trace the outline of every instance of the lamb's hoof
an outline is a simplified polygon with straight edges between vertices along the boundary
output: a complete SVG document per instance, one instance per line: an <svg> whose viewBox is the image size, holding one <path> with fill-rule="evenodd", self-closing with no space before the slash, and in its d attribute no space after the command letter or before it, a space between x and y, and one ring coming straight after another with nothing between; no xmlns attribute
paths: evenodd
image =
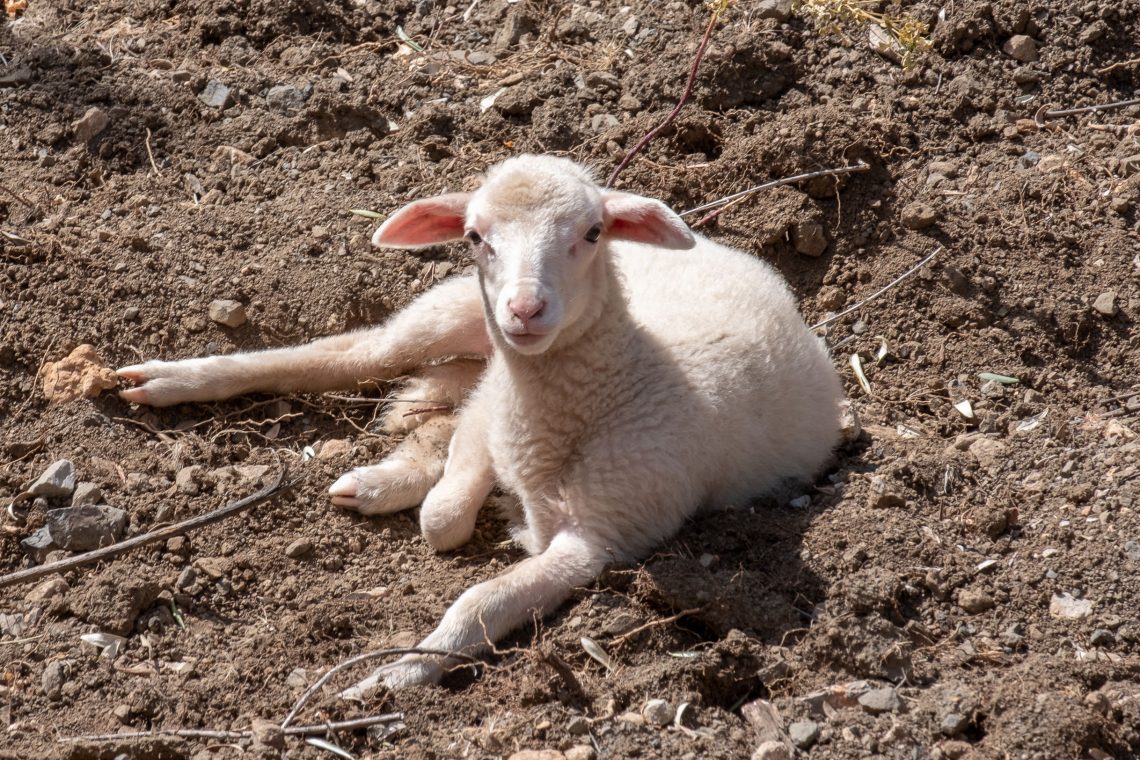
<svg viewBox="0 0 1140 760"><path fill-rule="evenodd" d="M382 685L392 691L416 685L425 685L437 683L444 672L439 665L429 659L416 655L407 655L391 665L384 666L360 682L339 693L340 698L350 700L365 700Z"/></svg>
<svg viewBox="0 0 1140 760"><path fill-rule="evenodd" d="M378 465L357 468L340 477L328 490L333 505L354 510L365 515L389 514L416 506L421 503L431 485L422 471L414 464L402 459L389 459Z"/></svg>

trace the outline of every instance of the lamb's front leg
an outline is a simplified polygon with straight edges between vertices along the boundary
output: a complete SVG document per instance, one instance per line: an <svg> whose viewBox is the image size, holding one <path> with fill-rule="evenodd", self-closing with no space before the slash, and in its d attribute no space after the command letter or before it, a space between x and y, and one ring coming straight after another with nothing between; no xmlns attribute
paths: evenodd
<svg viewBox="0 0 1140 760"><path fill-rule="evenodd" d="M601 543L572 529L558 532L545 551L514 566L504 573L469 589L449 608L438 628L419 644L419 648L471 654L477 653L512 630L531 620L534 614L545 616L566 600L574 588L587 584L598 576L609 560L609 554ZM458 659L419 655L409 655L390 665L381 668L363 681L340 694L347 698L361 698L382 682L390 689L438 681L444 671L461 663Z"/></svg>
<svg viewBox="0 0 1140 760"><path fill-rule="evenodd" d="M391 379L429 361L450 356L470 355L487 356L490 350L479 287L473 275L449 279L426 292L382 326L317 340L303 346L168 362L155 360L118 369L118 375L139 385L119 393L126 401L157 406L167 406L184 402L217 400L252 392L317 392L353 388L364 381Z"/></svg>

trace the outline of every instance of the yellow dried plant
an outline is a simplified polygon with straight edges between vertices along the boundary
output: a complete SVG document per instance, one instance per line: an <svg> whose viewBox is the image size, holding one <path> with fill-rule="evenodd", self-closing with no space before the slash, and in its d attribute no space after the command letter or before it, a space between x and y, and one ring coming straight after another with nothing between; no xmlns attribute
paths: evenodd
<svg viewBox="0 0 1140 760"><path fill-rule="evenodd" d="M818 30L825 34L843 35L846 29L852 26L878 26L893 43L897 44L897 51L904 67L908 67L914 62L916 55L930 48L930 43L926 36L929 30L926 24L900 11L896 14L889 11L880 12L873 9L881 4L876 0L799 0L792 6L796 13L815 22Z"/></svg>

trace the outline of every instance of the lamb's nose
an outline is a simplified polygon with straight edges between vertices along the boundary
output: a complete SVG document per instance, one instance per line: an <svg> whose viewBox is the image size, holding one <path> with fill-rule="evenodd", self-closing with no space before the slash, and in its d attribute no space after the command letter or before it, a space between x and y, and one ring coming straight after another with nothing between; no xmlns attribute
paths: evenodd
<svg viewBox="0 0 1140 760"><path fill-rule="evenodd" d="M546 302L540 298L533 296L517 296L508 300L507 306L511 313L521 321L525 323L533 319L540 317L545 306Z"/></svg>

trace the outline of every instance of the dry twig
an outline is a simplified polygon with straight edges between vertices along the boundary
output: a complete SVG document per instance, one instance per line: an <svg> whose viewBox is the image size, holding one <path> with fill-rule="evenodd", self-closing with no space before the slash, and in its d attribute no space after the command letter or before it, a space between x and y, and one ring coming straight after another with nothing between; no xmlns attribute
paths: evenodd
<svg viewBox="0 0 1140 760"><path fill-rule="evenodd" d="M151 738L165 736L227 740L236 740L253 738L254 734L253 730L237 731L230 731L203 729L171 729L161 730L67 737L59 739L60 742L105 741L113 741L138 738ZM282 730L285 735L294 736L326 735L341 730L353 730L383 723L388 723L403 720L403 713L390 713L347 720L302 726L287 727Z"/></svg>
<svg viewBox="0 0 1140 760"><path fill-rule="evenodd" d="M136 547L160 541L221 520L261 503L293 487L298 481L283 482L287 472L287 467L278 476L273 483L251 495L206 514L197 516L172 525L130 538L115 544L55 562L19 571L0 577L0 588L68 570L120 554Z"/></svg>
<svg viewBox="0 0 1140 760"><path fill-rule="evenodd" d="M1048 119L1057 118L1070 115L1119 109L1134 105L1140 105L1140 98L1112 102L1104 104L1060 110L1050 110L1040 114L1041 118Z"/></svg>
<svg viewBox="0 0 1140 760"><path fill-rule="evenodd" d="M912 267L883 287L866 298L841 312L812 326L811 330L815 330L834 322L860 309L868 303L899 284L918 271L942 251L942 246L938 246L935 250Z"/></svg>
<svg viewBox="0 0 1140 760"><path fill-rule="evenodd" d="M154 158L150 142L152 135L151 130L147 127L146 134L145 145L150 164L155 173L156 176L161 176L161 172L157 166Z"/></svg>

